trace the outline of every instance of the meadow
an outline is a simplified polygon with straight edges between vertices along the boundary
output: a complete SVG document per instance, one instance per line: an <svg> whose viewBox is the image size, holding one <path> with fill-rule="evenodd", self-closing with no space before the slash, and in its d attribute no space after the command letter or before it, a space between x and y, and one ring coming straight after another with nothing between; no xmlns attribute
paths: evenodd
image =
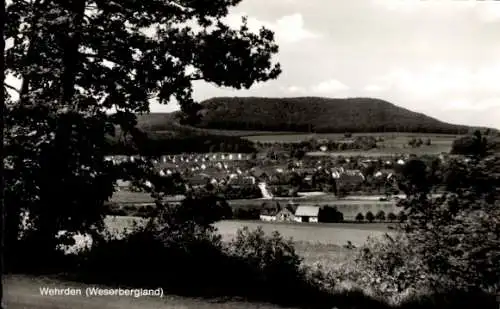
<svg viewBox="0 0 500 309"><path fill-rule="evenodd" d="M238 229L245 227L254 230L261 226L265 234L270 234L277 230L284 238L292 238L294 242L315 244L343 246L349 241L356 245L362 245L369 236L380 236L390 231L387 223L366 223L362 224L352 223L284 223L238 220L224 220L214 224L224 241L229 241L235 237ZM144 224L147 220L142 218L127 216L106 216L105 221L106 228L115 235L127 230L133 229L134 224Z"/></svg>
<svg viewBox="0 0 500 309"><path fill-rule="evenodd" d="M276 230L286 239L292 239L297 252L303 259L304 265L311 265L320 264L326 268L331 269L335 269L351 258L357 251L343 247L350 241L354 246L358 247L364 244L368 237L379 237L386 233L392 233L387 224L381 223L368 223L364 224L346 223L274 223L255 221L225 220L214 224L220 234L224 242L231 241L237 234L237 230L247 226L250 230L254 230L260 227L268 236ZM106 216L105 221L107 229L115 235L133 227L135 223L141 225L147 221L141 218L122 216Z"/></svg>
<svg viewBox="0 0 500 309"><path fill-rule="evenodd" d="M399 154L414 154L418 155L425 154L439 154L444 152L449 153L453 142L459 135L430 134L418 133L360 133L356 134L352 134L352 137L361 136L373 136L384 140L377 142L377 148L369 150L344 150L324 152L309 152L308 155L313 156L323 156L327 155L336 156L340 155L347 156L369 156L373 157L388 156L393 156ZM269 134L245 136L244 138L254 142L271 143L297 143L313 139L321 139L340 140L345 139L344 134L334 133L326 133L324 134L283 134L267 135ZM413 138L420 138L424 141L430 139L432 145L424 145L414 148L409 146L408 143Z"/></svg>
<svg viewBox="0 0 500 309"><path fill-rule="evenodd" d="M364 136L382 137L388 144L396 144L407 143L412 138L420 138L425 139L429 138L439 144L445 143L449 143L461 135L447 134L419 133L400 133L390 132L386 133L380 132L369 132L365 133L353 133L351 137ZM279 133L274 135L265 133L266 134L241 136L254 142L278 142L286 143L306 141L312 139L335 139L333 140L345 139L345 133L311 133L281 134Z"/></svg>

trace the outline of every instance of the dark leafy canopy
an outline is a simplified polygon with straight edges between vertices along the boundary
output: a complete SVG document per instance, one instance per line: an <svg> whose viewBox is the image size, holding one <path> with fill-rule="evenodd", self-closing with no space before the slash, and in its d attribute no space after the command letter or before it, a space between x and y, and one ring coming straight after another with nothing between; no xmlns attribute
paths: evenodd
<svg viewBox="0 0 500 309"><path fill-rule="evenodd" d="M280 72L279 65L271 65L271 56L279 50L273 41L273 33L263 28L258 35L249 31L245 19L239 30L232 30L219 19L228 13L228 8L240 2L235 0L219 1L179 1L178 5L171 1L127 1L119 3L114 1L35 1L31 4L17 0L8 7L8 26L7 37L14 38L14 46L7 54L7 69L19 77L27 75L34 76L33 81L46 77L50 80L58 71L63 71L62 63L65 55L72 54L74 84L85 97L94 99L103 107L136 112L148 111L149 100L157 95L160 102L167 103L172 97L187 109L193 104L191 85L194 80L204 80L218 85L239 88L252 86L255 82L264 81L277 76ZM40 39L25 42L36 34ZM60 82L45 86L57 88ZM30 27L20 27L23 22L29 23ZM32 49L34 57L26 57ZM35 85L27 85L30 90ZM71 42L78 46L69 46ZM34 68L25 64L34 64ZM187 73L187 67L193 68Z"/></svg>
<svg viewBox="0 0 500 309"><path fill-rule="evenodd" d="M8 159L7 193L10 239L16 240L20 212L28 210L37 230L42 230L49 241L58 230L79 231L87 229L100 220L103 201L113 193L113 179L119 174L115 167L103 160L107 146L105 135L114 135L116 125L126 134L137 135L135 113L148 112L150 99L157 98L160 103L167 103L175 99L189 115L194 115L198 108L192 97L192 82L202 80L221 86L240 88L277 77L280 72L279 64L272 64L272 56L279 50L273 41L273 32L263 28L257 34L250 32L244 18L239 29L231 29L221 21L231 7L242 0L213 0L144 1L74 0L65 1L47 0L12 0L7 8L6 39L13 44L6 52L6 72L22 80L22 87L18 91L19 99L10 97L6 154ZM110 116L104 112L112 108L118 111Z"/></svg>
<svg viewBox="0 0 500 309"><path fill-rule="evenodd" d="M479 157L484 157L492 153L498 152L500 149L500 139L496 136L489 134L482 134L481 131L477 130L472 135L468 135L457 139L453 142L451 152L453 154L458 154ZM489 133L488 131L485 133Z"/></svg>
<svg viewBox="0 0 500 309"><path fill-rule="evenodd" d="M472 159L457 158L451 161L445 168L446 193L442 196L437 198L430 198L427 188L414 184L410 187L419 188L410 192L406 200L402 200L400 206L404 206L404 211L408 216L408 221L402 226L415 253L419 255L427 271L427 278L436 290L451 289L480 289L491 292L499 289L500 265L500 159L498 156L477 157ZM408 178L406 183L418 182L421 177ZM419 173L418 169L414 172Z"/></svg>

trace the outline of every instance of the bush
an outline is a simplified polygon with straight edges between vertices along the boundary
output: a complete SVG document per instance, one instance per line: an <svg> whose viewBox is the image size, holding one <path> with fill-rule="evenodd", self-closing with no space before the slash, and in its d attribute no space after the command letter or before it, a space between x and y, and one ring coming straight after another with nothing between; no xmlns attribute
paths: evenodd
<svg viewBox="0 0 500 309"><path fill-rule="evenodd" d="M374 238L369 238L366 244L361 247L359 252L352 261L353 265L348 264L344 267L340 268L337 275L339 279L352 281L354 286L363 290L374 296L389 300L396 303L400 302L402 297L413 294L423 289L426 285L426 277L421 275L424 274L423 265L413 253L412 248L403 234L397 234L394 238L386 234L382 239Z"/></svg>
<svg viewBox="0 0 500 309"><path fill-rule="evenodd" d="M381 210L376 214L375 218L380 221L384 221L386 218L385 212Z"/></svg>
<svg viewBox="0 0 500 309"><path fill-rule="evenodd" d="M372 223L374 221L375 217L372 212L368 211L370 212L367 212L365 217L368 222Z"/></svg>
<svg viewBox="0 0 500 309"><path fill-rule="evenodd" d="M355 219L357 222L361 222L365 220L363 219L365 219L363 214L362 213L358 213L355 218Z"/></svg>
<svg viewBox="0 0 500 309"><path fill-rule="evenodd" d="M336 207L325 206L321 208L318 214L318 221L321 222L331 222L329 223L343 222L344 218L342 212L338 211Z"/></svg>
<svg viewBox="0 0 500 309"><path fill-rule="evenodd" d="M391 222L395 221L397 218L397 216L392 212L391 212L387 215L387 219Z"/></svg>
<svg viewBox="0 0 500 309"><path fill-rule="evenodd" d="M144 227L138 227L130 234L120 239L107 235L95 240L93 249L87 251L79 256L79 265L76 279L97 283L146 288L156 288L161 287L168 293L184 295L213 297L228 296L239 296L248 299L273 302L281 304L307 304L312 299L326 299L328 294L320 284L314 281L307 269L301 266L301 258L297 255L291 242L285 240L277 233L268 236L260 229L251 232L247 227L238 231L236 238L228 244L224 244L214 228L198 224L192 221L181 222L173 220L168 209L153 219Z"/></svg>

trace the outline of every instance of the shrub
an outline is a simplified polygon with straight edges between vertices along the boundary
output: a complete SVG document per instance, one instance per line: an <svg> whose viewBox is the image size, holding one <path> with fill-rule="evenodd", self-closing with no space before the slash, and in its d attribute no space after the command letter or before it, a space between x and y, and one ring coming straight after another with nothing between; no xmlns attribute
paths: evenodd
<svg viewBox="0 0 500 309"><path fill-rule="evenodd" d="M385 212L381 210L376 214L375 218L380 221L384 221L386 218Z"/></svg>
<svg viewBox="0 0 500 309"><path fill-rule="evenodd" d="M353 260L355 267L344 267L340 268L337 275L339 279L352 281L355 287L359 288L373 295L396 303L400 302L403 296L421 291L427 285L426 277L421 275L425 273L422 263L416 257L403 234L398 234L393 237L387 234L382 238L369 238L366 244L361 247L359 252Z"/></svg>
<svg viewBox="0 0 500 309"><path fill-rule="evenodd" d="M375 217L371 211L367 212L365 217L368 222L372 223L374 221Z"/></svg>
<svg viewBox="0 0 500 309"><path fill-rule="evenodd" d="M395 221L397 218L397 216L392 212L391 212L387 215L387 219L391 222Z"/></svg>
<svg viewBox="0 0 500 309"><path fill-rule="evenodd" d="M343 214L339 211L338 211L336 207L324 206L323 206L320 210L318 214L318 221L321 222L343 222Z"/></svg>
<svg viewBox="0 0 500 309"><path fill-rule="evenodd" d="M355 218L355 219L357 222L361 222L365 220L363 219L365 219L363 214L362 213L358 213Z"/></svg>

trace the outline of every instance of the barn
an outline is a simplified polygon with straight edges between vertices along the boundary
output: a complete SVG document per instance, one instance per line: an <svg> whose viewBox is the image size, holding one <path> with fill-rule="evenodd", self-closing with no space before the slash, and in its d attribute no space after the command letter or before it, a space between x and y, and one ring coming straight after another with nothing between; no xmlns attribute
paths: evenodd
<svg viewBox="0 0 500 309"><path fill-rule="evenodd" d="M318 221L319 207L317 206L298 206L295 213L295 221L298 222L311 222L317 223Z"/></svg>

